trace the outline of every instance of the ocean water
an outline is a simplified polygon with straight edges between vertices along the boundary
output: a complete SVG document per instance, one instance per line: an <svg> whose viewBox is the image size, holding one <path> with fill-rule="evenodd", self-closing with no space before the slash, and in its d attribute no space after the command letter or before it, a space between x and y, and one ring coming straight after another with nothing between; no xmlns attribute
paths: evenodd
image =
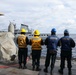
<svg viewBox="0 0 76 75"><path fill-rule="evenodd" d="M43 45L42 47L42 51L41 56L44 56L45 58L47 50L46 45ZM72 57L75 58L76 58L76 45L75 48L72 48ZM73 39L76 43L76 34L70 34L70 37L73 38ZM32 46L28 45L28 55L30 55L31 51L31 47ZM43 37L42 38L44 42L47 36L47 34L45 34L39 37ZM60 57L60 47L58 47L57 56L58 57ZM60 38L65 35L60 34L56 35ZM33 35L27 35L27 36L29 39L33 37ZM16 37L18 36L17 34ZM50 35L49 33L48 35Z"/></svg>

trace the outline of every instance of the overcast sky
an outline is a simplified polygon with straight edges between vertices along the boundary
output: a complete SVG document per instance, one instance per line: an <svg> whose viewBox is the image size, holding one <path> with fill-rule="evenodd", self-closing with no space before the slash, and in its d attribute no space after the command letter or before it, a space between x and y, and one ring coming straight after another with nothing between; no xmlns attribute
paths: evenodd
<svg viewBox="0 0 76 75"><path fill-rule="evenodd" d="M10 21L16 23L17 28L18 30L20 28L20 24L23 23L29 26L29 28L31 28L35 30L36 29L37 29L42 33L46 33L44 32L48 33L50 32L52 28L56 28L58 34L59 33L63 33L64 29L68 29L70 33L76 33L76 0L0 0L0 12L3 12L4 14L4 16L0 16L0 30L5 29L7 29Z"/></svg>

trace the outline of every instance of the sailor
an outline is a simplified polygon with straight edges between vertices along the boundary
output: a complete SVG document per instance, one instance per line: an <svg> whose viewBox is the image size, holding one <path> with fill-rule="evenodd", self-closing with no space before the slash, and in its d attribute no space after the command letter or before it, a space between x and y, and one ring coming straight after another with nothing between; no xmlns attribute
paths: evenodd
<svg viewBox="0 0 76 75"><path fill-rule="evenodd" d="M42 49L41 45L43 45L43 41L41 37L40 36L39 38L40 34L39 30L35 30L34 33L34 37L33 37L30 39L30 43L32 51L32 64L33 68L31 69L35 70L36 67L36 71L37 71L41 70L39 66L40 66L40 62L41 50Z"/></svg>
<svg viewBox="0 0 76 75"><path fill-rule="evenodd" d="M72 65L71 64L72 52L72 48L75 47L75 43L73 39L69 36L69 33L67 29L65 29L64 32L64 36L60 38L59 42L58 43L60 47L61 45L61 55L60 53L61 58L60 69L57 71L61 74L63 74L63 70L65 67L65 59L67 59L67 63L68 71L68 75L71 75L71 69Z"/></svg>
<svg viewBox="0 0 76 75"><path fill-rule="evenodd" d="M51 70L51 74L54 67L55 62L57 53L57 48L58 44L57 46L59 38L56 36L56 29L54 27L51 31L51 36L48 36L45 40L45 44L47 47L47 53L45 63L45 67L44 72L48 72L48 67L50 63L50 58L51 60L51 67L50 65L51 69L50 72Z"/></svg>
<svg viewBox="0 0 76 75"><path fill-rule="evenodd" d="M23 27L21 30L21 34L18 36L17 40L18 48L19 48L18 52L18 56L19 68L27 69L26 68L28 67L26 67L26 63L28 52L27 44L28 45L29 44L29 40L28 37L25 36L26 31ZM22 65L23 62L23 67Z"/></svg>

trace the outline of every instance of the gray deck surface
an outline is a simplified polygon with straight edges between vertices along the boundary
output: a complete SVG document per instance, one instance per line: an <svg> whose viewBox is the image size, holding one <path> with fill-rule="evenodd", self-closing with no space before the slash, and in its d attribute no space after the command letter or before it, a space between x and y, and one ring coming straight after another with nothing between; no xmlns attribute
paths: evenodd
<svg viewBox="0 0 76 75"><path fill-rule="evenodd" d="M40 65L41 71L32 71L32 65L31 61L32 63L31 58L29 61L28 59L27 65L27 69L18 69L18 63L16 62L10 62L8 63L4 62L0 62L0 75L50 75L50 66L48 69L48 73L43 72L45 60L43 57L40 61ZM60 75L58 72L59 67L60 63L60 60L56 60L55 66L53 72L53 74L52 75L56 75ZM72 75L76 75L76 61L73 60L72 63ZM68 75L67 62L65 62L66 65L64 70L64 74L62 75Z"/></svg>

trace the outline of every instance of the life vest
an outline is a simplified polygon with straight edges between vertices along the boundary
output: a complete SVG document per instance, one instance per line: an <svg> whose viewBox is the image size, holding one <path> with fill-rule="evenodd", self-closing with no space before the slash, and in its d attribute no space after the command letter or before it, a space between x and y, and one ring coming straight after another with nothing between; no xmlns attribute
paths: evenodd
<svg viewBox="0 0 76 75"><path fill-rule="evenodd" d="M19 36L18 37L18 44L19 48L26 48L27 47L26 42L26 36L25 35L21 35Z"/></svg>
<svg viewBox="0 0 76 75"><path fill-rule="evenodd" d="M31 39L32 45L32 50L41 50L41 38L39 37L35 37Z"/></svg>
<svg viewBox="0 0 76 75"><path fill-rule="evenodd" d="M57 46L59 38L55 35L52 35L48 37L48 42L47 46L48 50L57 50Z"/></svg>

